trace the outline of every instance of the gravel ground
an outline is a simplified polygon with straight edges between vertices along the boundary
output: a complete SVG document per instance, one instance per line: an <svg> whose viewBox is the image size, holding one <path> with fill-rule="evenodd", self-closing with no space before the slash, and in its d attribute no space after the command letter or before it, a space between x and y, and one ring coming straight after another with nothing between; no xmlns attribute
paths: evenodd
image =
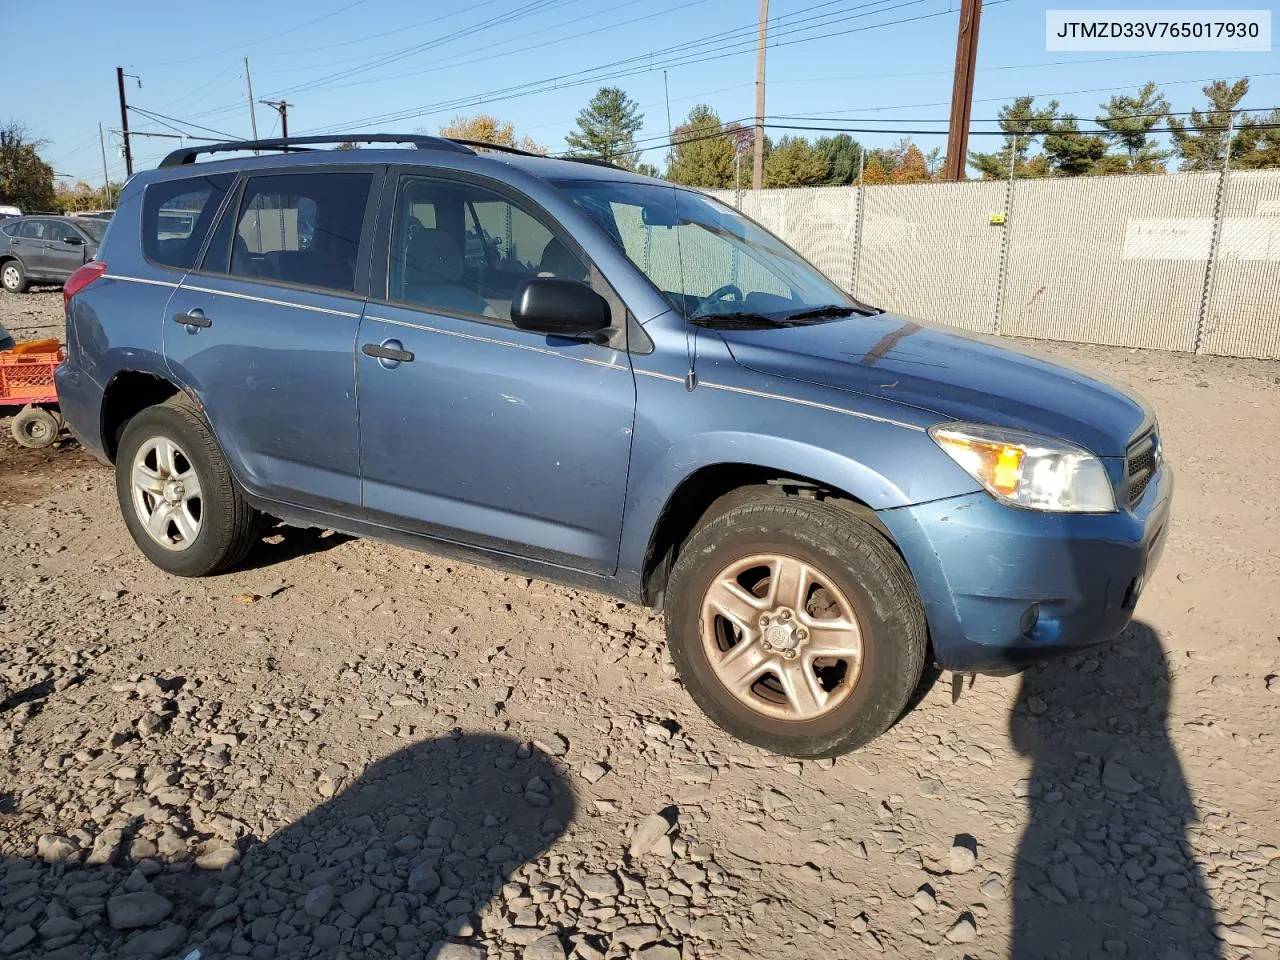
<svg viewBox="0 0 1280 960"><path fill-rule="evenodd" d="M111 474L70 442L36 453L0 440L0 957L32 958L193 957L437 957L460 960L771 958L1259 958L1280 956L1280 770L1276 723L1280 710L1280 517L1277 513L1280 365L1094 347L1040 345L1137 388L1156 405L1179 484L1171 542L1123 640L1007 679L978 678L954 700L950 676L923 686L912 710L878 742L838 761L794 763L730 741L698 714L670 668L658 616L597 596L318 531L276 531L241 571L201 581L169 578L141 559L118 516ZM58 295L0 296L0 321L21 337L59 329Z"/></svg>

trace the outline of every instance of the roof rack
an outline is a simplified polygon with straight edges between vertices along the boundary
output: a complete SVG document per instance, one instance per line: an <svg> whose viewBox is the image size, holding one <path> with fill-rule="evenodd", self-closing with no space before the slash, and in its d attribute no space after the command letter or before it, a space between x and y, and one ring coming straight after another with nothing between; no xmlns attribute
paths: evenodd
<svg viewBox="0 0 1280 960"><path fill-rule="evenodd" d="M601 158L570 156L551 157L512 146L477 140L456 138L447 138L453 143L460 144L474 148L489 150L523 156L548 159L557 159L590 164L615 169L623 169L614 164Z"/></svg>
<svg viewBox="0 0 1280 960"><path fill-rule="evenodd" d="M419 149L437 149L460 153L474 153L464 142L429 135L373 134L343 134L224 142L204 144L182 148L169 153L158 166L162 168L193 164L199 155L231 152L272 150L284 152L307 152L310 145L335 144L347 142L358 143L397 143L410 144ZM494 145L482 144L489 147Z"/></svg>

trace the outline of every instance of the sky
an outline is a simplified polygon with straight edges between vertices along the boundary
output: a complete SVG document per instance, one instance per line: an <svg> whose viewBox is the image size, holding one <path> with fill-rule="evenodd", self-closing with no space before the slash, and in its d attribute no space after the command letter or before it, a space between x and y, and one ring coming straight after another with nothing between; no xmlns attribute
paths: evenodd
<svg viewBox="0 0 1280 960"><path fill-rule="evenodd" d="M60 6L58 16L76 21L77 29L60 31L57 44L9 43L3 53L8 75L40 79L12 90L0 110L0 119L24 123L61 179L102 184L98 123L110 132L120 128L115 69L125 67L129 104L154 115L130 114L130 130L248 139L251 126L243 58L248 57L255 100L287 98L291 135L345 131L436 132L456 114L492 113L557 153L579 112L599 85L619 85L642 106L644 159L663 167L669 124L678 125L695 103L709 103L723 119L752 121L758 0L223 0L218 4L174 4L169 0L119 0L109 16L79 0L84 16ZM852 134L868 146L888 146L900 139L894 128L945 131L912 138L926 150L945 143L960 0L771 0L766 113L777 124L871 127L884 132ZM1045 9L1069 4L1007 0L986 0L980 31L973 130L992 130L999 105L1022 93L1060 101L1063 110L1091 119L1110 95L1134 91L1146 80L1159 81L1175 112L1204 105L1201 87L1212 79L1253 78L1243 106L1261 112L1280 105L1280 53L1048 53L1045 49ZM40 4L14 3L5 15L10 37L47 36L47 14ZM135 170L152 166L180 140L135 137ZM113 181L124 175L119 134L107 132L107 163ZM258 136L279 135L278 116L271 107L256 104ZM1165 9L1251 6L1226 0L1159 1ZM997 149L998 137L974 136L971 147ZM1133 8L1135 3L1094 3L1092 9ZM801 132L777 127L771 136Z"/></svg>

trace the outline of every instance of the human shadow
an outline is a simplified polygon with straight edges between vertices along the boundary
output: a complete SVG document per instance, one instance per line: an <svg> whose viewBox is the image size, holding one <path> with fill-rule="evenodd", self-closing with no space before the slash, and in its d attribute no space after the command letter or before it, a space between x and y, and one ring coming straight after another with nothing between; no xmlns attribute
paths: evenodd
<svg viewBox="0 0 1280 960"><path fill-rule="evenodd" d="M1033 763L1028 789L1028 824L1018 849L1013 878L1013 960L1045 960L1049 958L1122 957L1156 960L1213 960L1223 955L1215 934L1215 911L1185 830L1197 815L1167 725L1171 680L1162 645L1152 628L1136 621L1112 644L1078 656L1030 667L1024 674L1010 722L1012 744Z"/></svg>
<svg viewBox="0 0 1280 960"><path fill-rule="evenodd" d="M417 743L380 760L344 784L341 770L325 771L335 795L269 839L242 838L237 845L238 859L219 867L188 859L126 863L127 839L111 862L97 867L78 862L45 863L45 858L0 860L0 899L5 905L0 940L5 956L24 959L141 958L369 958L482 957L476 915L518 867L537 858L565 830L576 810L570 786L543 753L508 738L490 735L454 735ZM441 954L441 941L456 944Z"/></svg>

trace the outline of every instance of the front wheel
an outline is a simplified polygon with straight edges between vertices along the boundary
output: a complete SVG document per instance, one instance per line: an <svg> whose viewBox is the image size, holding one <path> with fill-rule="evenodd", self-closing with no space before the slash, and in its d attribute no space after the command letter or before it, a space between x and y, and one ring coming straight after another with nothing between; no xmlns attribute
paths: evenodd
<svg viewBox="0 0 1280 960"><path fill-rule="evenodd" d="M878 736L900 715L922 674L927 645L927 632L921 602L906 565L889 540L852 512L831 503L766 496L721 510L702 523L681 550L670 577L666 611L668 640L673 660L693 699L712 720L737 738L777 753L806 758L831 757L853 750Z"/></svg>
<svg viewBox="0 0 1280 960"><path fill-rule="evenodd" d="M158 567L175 575L196 577L213 574L239 563L253 546L258 529L256 512L247 504L235 484L229 466L210 431L186 397L180 396L146 409L130 420L122 434L115 465L118 500L127 526L138 548Z"/></svg>

